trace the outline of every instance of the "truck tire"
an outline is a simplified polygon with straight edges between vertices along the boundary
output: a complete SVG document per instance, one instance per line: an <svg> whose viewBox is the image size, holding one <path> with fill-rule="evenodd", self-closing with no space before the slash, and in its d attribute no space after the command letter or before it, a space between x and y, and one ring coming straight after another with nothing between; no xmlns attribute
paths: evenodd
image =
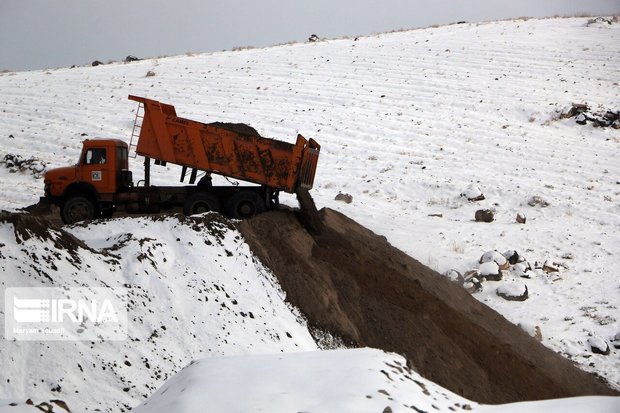
<svg viewBox="0 0 620 413"><path fill-rule="evenodd" d="M66 224L71 224L86 220L90 220L98 218L100 214L99 209L95 202L89 197L81 195L75 195L68 198L61 206L61 215L62 221Z"/></svg>
<svg viewBox="0 0 620 413"><path fill-rule="evenodd" d="M211 211L218 212L220 211L220 205L218 200L213 195L203 192L198 192L189 196L186 200L184 206L183 211L186 216L203 213Z"/></svg>
<svg viewBox="0 0 620 413"><path fill-rule="evenodd" d="M250 217L265 211L265 202L260 195L253 191L245 190L241 190L230 197L228 201L226 210L227 214L230 218L239 219L249 218Z"/></svg>

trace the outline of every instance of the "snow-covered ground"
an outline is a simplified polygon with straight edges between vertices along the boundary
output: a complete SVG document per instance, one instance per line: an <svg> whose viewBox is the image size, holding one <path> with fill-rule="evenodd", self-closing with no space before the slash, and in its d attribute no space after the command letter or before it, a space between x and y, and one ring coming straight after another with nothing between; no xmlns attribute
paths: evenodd
<svg viewBox="0 0 620 413"><path fill-rule="evenodd" d="M407 368L406 361L402 356L373 349L350 349L275 355L230 357L200 360L186 368L170 380L149 399L136 409L136 413L197 412L206 407L208 411L221 412L348 412L383 412L388 405L394 412L412 411L411 406L424 411L436 411L449 412L451 408L477 405L423 378Z"/></svg>
<svg viewBox="0 0 620 413"><path fill-rule="evenodd" d="M0 284L3 290L1 314L4 323L4 289L8 287L106 287L122 289L128 293L128 339L121 341L0 341L0 398L46 400L56 398L64 401L75 411L116 411L133 407L150 395L175 373L192 361L204 357L317 350L317 346L298 313L288 305L275 277L254 258L238 232L230 228L216 216L185 219L173 216L162 219L128 218L92 223L86 228L74 227L69 231L90 247L74 247L68 235L53 231L28 238L15 232L13 224L0 222Z"/></svg>
<svg viewBox="0 0 620 413"><path fill-rule="evenodd" d="M344 412L367 413L437 412L524 413L556 413L571 411L598 413L616 413L620 407L620 397L585 397L496 405L480 405L444 389L409 369L403 357L393 353L386 353L380 350L364 348L277 354L268 355L234 356L201 359L191 363L170 379L147 400L132 410L138 413L197 413L207 411L236 413L259 412L287 413L292 412ZM24 413L41 411L21 400L6 399L0 401L0 412ZM47 402L58 411L57 402Z"/></svg>
<svg viewBox="0 0 620 413"><path fill-rule="evenodd" d="M535 262L560 262L559 273L534 269L529 280L506 273L504 281L485 283L476 297L533 333L538 325L543 344L575 360L583 369L605 376L613 386L620 388L620 352L611 341L620 334L620 282L614 271L620 247L620 130L577 125L573 119L558 119L558 113L572 103L586 103L595 111L620 110L620 24L587 26L585 18L573 18L465 24L372 36L252 50L176 57L94 67L0 74L0 152L34 156L54 167L75 163L84 137L129 138L136 107L127 94L141 95L174 104L180 116L207 121L247 122L264 135L293 142L297 133L316 139L323 147L313 195L318 206L335 208L389 239L392 244L440 272L453 268L463 272L477 267L480 256L488 250L518 250L535 268ZM30 173L11 173L0 165L0 208L12 209L35 203L42 192L42 182ZM498 285L523 281L528 287L529 298L524 302L507 301L495 295ZM155 182L175 183L180 167L153 168ZM481 189L487 199L472 203L459 196L471 183ZM476 209L494 208L497 219L491 223L473 222ZM611 355L592 354L589 343L599 338L611 346ZM124 232L137 232L143 220L122 220ZM75 234L101 246L107 243L77 229ZM350 205L333 200L339 192L353 195ZM140 237L159 238L167 235L146 228ZM140 179L140 158L131 162L135 179ZM297 335L299 347L312 347L311 339ZM177 277L179 269L168 263L161 266ZM519 211L528 219L524 225L514 222ZM28 354L38 354L36 350L15 346ZM178 368L193 357L178 359ZM295 204L293 197L283 197L286 203ZM133 262L129 272L143 264Z"/></svg>
<svg viewBox="0 0 620 413"><path fill-rule="evenodd" d="M166 413L172 411L183 413L206 411L225 412L340 412L372 413L403 412L446 412L463 411L521 413L550 412L579 411L611 413L620 408L620 397L588 397L530 403L490 406L479 405L442 388L409 369L404 358L395 354L368 348L262 356L245 356L214 359L204 359L188 366L170 380L148 400L135 409L136 413Z"/></svg>

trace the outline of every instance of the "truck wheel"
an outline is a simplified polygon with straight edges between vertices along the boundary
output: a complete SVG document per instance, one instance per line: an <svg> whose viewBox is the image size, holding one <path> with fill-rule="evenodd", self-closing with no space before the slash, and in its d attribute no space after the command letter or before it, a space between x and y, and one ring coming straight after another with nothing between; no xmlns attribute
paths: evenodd
<svg viewBox="0 0 620 413"><path fill-rule="evenodd" d="M249 218L250 217L265 211L265 201L255 192L246 190L242 190L234 194L227 202L227 213L230 218L239 219Z"/></svg>
<svg viewBox="0 0 620 413"><path fill-rule="evenodd" d="M189 196L186 201L184 205L183 211L186 216L203 213L211 211L218 212L220 211L220 205L217 199L213 195L206 193L202 192L198 192Z"/></svg>
<svg viewBox="0 0 620 413"><path fill-rule="evenodd" d="M85 220L91 220L99 217L100 214L97 206L91 198L79 195L77 195L69 198L61 207L61 215L62 221L66 224L71 224Z"/></svg>

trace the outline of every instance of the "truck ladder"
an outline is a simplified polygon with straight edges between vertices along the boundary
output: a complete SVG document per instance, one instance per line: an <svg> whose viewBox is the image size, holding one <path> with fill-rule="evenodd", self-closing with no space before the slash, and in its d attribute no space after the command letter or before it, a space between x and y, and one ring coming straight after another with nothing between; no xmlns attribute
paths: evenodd
<svg viewBox="0 0 620 413"><path fill-rule="evenodd" d="M135 150L137 147L137 143L139 138L142 125L144 118L145 111L144 110L144 106L142 102L139 102L138 109L137 109L130 140L129 147L130 156L133 158L136 158L137 154ZM133 155L131 155L132 149L133 151ZM134 137L136 142L134 144Z"/></svg>

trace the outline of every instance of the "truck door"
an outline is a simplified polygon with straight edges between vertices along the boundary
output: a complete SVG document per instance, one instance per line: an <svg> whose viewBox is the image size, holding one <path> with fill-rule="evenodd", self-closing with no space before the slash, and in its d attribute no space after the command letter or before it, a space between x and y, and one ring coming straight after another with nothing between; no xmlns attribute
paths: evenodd
<svg viewBox="0 0 620 413"><path fill-rule="evenodd" d="M113 184L111 173L114 170L112 166L110 155L105 147L93 147L86 150L81 161L82 167L80 168L82 172L81 180L92 184L97 189L99 193L109 193L114 192L114 188L110 188Z"/></svg>

